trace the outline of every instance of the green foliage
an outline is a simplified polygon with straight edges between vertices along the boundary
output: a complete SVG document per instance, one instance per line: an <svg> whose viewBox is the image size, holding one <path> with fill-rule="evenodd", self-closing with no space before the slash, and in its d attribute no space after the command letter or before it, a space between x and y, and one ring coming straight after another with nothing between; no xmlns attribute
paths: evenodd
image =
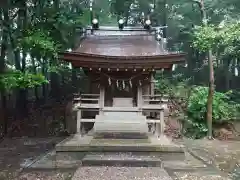
<svg viewBox="0 0 240 180"><path fill-rule="evenodd" d="M67 72L71 73L71 69L68 64L63 62L64 63L59 63L56 65L54 65L48 66L47 72L52 73L56 73L60 75L62 73Z"/></svg>
<svg viewBox="0 0 240 180"><path fill-rule="evenodd" d="M237 23L231 23L226 25L220 29L219 34L218 48L224 48L222 55L228 56L237 57L240 55L240 49L239 45L240 41L240 23L236 22Z"/></svg>
<svg viewBox="0 0 240 180"><path fill-rule="evenodd" d="M48 82L42 74L33 74L26 72L25 73L18 71L14 71L12 72L8 72L4 74L2 74L0 79L0 85L1 83L0 89L4 89L3 88L9 91L18 88L22 89L33 88L39 86Z"/></svg>
<svg viewBox="0 0 240 180"><path fill-rule="evenodd" d="M52 38L49 37L45 32L38 30L34 31L28 31L26 34L26 36L22 38L19 42L23 48L25 50L29 52L34 55L44 57L57 57L58 45L56 44L55 43Z"/></svg>
<svg viewBox="0 0 240 180"><path fill-rule="evenodd" d="M126 15L126 14L129 10L130 6L133 2L133 0L113 0L111 3L111 8L113 13L117 15L122 16Z"/></svg>
<svg viewBox="0 0 240 180"><path fill-rule="evenodd" d="M156 83L156 88L158 92L156 93L159 93L171 96L172 97L177 97L182 98L182 97L186 98L190 87L189 84L189 80L190 82L191 78L187 78L183 73L177 72L176 73L172 72L172 73L168 75L164 75L164 73L160 72L162 73L157 72L156 77L157 82Z"/></svg>
<svg viewBox="0 0 240 180"><path fill-rule="evenodd" d="M194 32L194 36L193 47L198 49L199 50L203 52L207 52L206 51L213 48L217 43L217 39L219 35L216 29L213 25L208 25L210 26L201 26L196 28Z"/></svg>
<svg viewBox="0 0 240 180"><path fill-rule="evenodd" d="M239 45L240 41L240 25L237 21L236 23L231 23L227 24L222 27L217 27L213 25L206 26L202 27L197 27L194 32L193 37L194 35L193 46L193 47L199 50L200 51L205 52L210 49L220 52L221 55L225 56L238 57L240 54L240 49Z"/></svg>
<svg viewBox="0 0 240 180"><path fill-rule="evenodd" d="M201 87L195 87L192 91L191 95L188 102L185 126L185 135L194 137L195 138L200 138L204 136L206 136L207 130L207 125L206 116L207 108L206 104L207 104L208 89L207 87L203 87L199 86ZM230 101L230 96L231 92L225 93L216 92L214 93L213 104L213 124L216 124L221 123L225 121L230 121L234 119L239 109L239 105Z"/></svg>
<svg viewBox="0 0 240 180"><path fill-rule="evenodd" d="M46 7L42 9L39 19L34 19L39 21L34 21L34 22L31 27L34 29L37 29L46 34L55 42L55 44L61 45L61 50L66 50L64 49L72 48L75 43L76 37L80 35L76 31L77 28L86 26L86 23L89 23L89 11L88 11L77 2L79 1L62 1L64 2L59 1L59 7L57 10L52 6Z"/></svg>

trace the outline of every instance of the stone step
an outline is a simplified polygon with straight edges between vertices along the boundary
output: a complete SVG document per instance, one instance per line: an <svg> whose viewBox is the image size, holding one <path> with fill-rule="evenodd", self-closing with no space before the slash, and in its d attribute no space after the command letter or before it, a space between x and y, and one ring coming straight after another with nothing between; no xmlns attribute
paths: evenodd
<svg viewBox="0 0 240 180"><path fill-rule="evenodd" d="M125 114L129 116L142 116L142 115L138 113L140 112L131 112L125 111L127 112L121 112L107 111L103 111L103 114L106 115L120 115L124 114L125 116Z"/></svg>
<svg viewBox="0 0 240 180"><path fill-rule="evenodd" d="M107 118L102 117L104 118L99 118L97 116L95 122L98 123L104 123L119 124L130 124L134 125L139 124L147 124L147 122L146 118L142 119L138 118L139 119L124 118L120 119L122 118L107 117Z"/></svg>
<svg viewBox="0 0 240 180"><path fill-rule="evenodd" d="M56 146L56 151L59 152L63 152L80 154L84 154L90 152L100 153L101 152L110 152L114 153L121 152L129 152L138 153L143 152L147 154L149 153L153 154L156 153L159 155L163 155L164 159L169 159L174 156L174 160L181 160L185 159L185 155L183 147L173 144L166 145L152 144L148 140L144 139L123 139L125 140L117 139L92 139L90 143L89 144L73 143L69 143L61 145Z"/></svg>
<svg viewBox="0 0 240 180"><path fill-rule="evenodd" d="M113 113L117 112L121 112L119 113L124 112L124 113L127 112L131 112L136 113L137 112L141 112L141 110L137 107L128 107L124 106L126 107L105 107L103 108L103 112L115 112Z"/></svg>
<svg viewBox="0 0 240 180"><path fill-rule="evenodd" d="M97 133L105 132L112 133L147 133L148 131L148 127L146 122L146 118L143 116L138 115L130 116L125 115L125 113L114 113L111 115L97 115L96 117L96 121L94 125L94 131Z"/></svg>
<svg viewBox="0 0 240 180"><path fill-rule="evenodd" d="M184 156L184 152L182 148L178 147L168 146L161 146L153 145L149 146L143 145L134 144L130 145L120 145L114 144L110 145L105 144L105 145L98 144L95 144L91 145L81 145L83 146L75 145L71 145L57 146L56 149L57 151L62 152L150 152L167 153L171 155L173 154L177 154L182 155Z"/></svg>
<svg viewBox="0 0 240 180"><path fill-rule="evenodd" d="M110 121L108 120L116 122L120 121L135 122L144 122L146 121L146 117L141 115L128 115L124 113L121 114L116 114L110 115L112 114L108 115L109 114L98 115L97 114L96 119L99 119L103 121L103 120L106 121Z"/></svg>
<svg viewBox="0 0 240 180"><path fill-rule="evenodd" d="M136 154L128 152L124 153L124 152L120 153L102 153L88 154L83 158L82 162L83 166L117 166L122 167L126 166L135 167L160 167L162 166L161 159L158 157L145 154Z"/></svg>
<svg viewBox="0 0 240 180"><path fill-rule="evenodd" d="M148 139L148 137L147 133L136 133L132 132L134 133L129 132L125 133L112 133L104 132L102 133L95 133L94 136L95 139Z"/></svg>
<svg viewBox="0 0 240 180"><path fill-rule="evenodd" d="M94 129L93 127L95 133L146 133L148 132L148 128L146 122L145 124L141 123L119 123L103 122L105 123L100 122L96 122L94 125Z"/></svg>

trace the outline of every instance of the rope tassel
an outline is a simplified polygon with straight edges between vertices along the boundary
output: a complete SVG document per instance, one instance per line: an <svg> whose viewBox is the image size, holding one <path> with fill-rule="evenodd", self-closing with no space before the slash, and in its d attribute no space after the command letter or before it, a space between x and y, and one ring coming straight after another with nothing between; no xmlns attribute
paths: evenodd
<svg viewBox="0 0 240 180"><path fill-rule="evenodd" d="M125 81L122 81L123 89L125 89Z"/></svg>
<svg viewBox="0 0 240 180"><path fill-rule="evenodd" d="M116 84L119 89L119 83L117 79Z"/></svg>
<svg viewBox="0 0 240 180"><path fill-rule="evenodd" d="M133 81L129 80L130 87L132 88L132 82Z"/></svg>

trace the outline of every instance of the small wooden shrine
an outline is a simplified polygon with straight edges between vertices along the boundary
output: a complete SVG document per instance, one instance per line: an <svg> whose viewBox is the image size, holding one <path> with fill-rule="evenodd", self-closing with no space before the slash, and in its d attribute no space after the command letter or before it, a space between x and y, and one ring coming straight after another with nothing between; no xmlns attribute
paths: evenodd
<svg viewBox="0 0 240 180"><path fill-rule="evenodd" d="M82 94L78 101L77 133L81 132L81 124L88 122L94 123L94 130L98 132L137 132L146 133L148 130L148 123L157 123L156 135L159 136L163 135L164 127L164 101L162 95L155 94L154 87L154 76L157 70L171 70L174 64L183 63L185 58L185 54L176 52L169 52L166 48L166 38L162 38L161 28L153 28L149 30L139 27L119 29L118 27L100 27L95 29L91 28L87 29L80 43L79 47L71 52L67 52L61 53L61 59L70 62L72 66L82 68L89 78L90 84L89 92L86 94ZM151 112L155 114L160 114L149 119L147 115ZM91 113L83 113L87 111Z"/></svg>

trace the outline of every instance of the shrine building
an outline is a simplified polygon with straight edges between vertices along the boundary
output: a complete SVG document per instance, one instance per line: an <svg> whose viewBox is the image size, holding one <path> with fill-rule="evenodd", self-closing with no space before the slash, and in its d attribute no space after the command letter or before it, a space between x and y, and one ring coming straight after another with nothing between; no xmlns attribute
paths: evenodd
<svg viewBox="0 0 240 180"><path fill-rule="evenodd" d="M156 137L163 135L164 127L164 100L162 94L156 94L154 89L155 85L155 75L158 70L171 70L174 64L185 63L185 53L171 52L167 50L167 41L162 35L162 29L167 27L154 27L150 28L138 27L115 27L91 27L86 29L83 37L77 48L70 52L65 52L60 54L60 59L71 63L73 67L82 68L89 79L90 83L89 93L81 94L77 101L78 114L77 117L76 129L77 133L81 133L81 123L94 123L93 128L95 132L140 133L148 133L148 123L156 123ZM149 113L154 113L154 117L149 120ZM90 112L88 116L83 115L86 111Z"/></svg>

